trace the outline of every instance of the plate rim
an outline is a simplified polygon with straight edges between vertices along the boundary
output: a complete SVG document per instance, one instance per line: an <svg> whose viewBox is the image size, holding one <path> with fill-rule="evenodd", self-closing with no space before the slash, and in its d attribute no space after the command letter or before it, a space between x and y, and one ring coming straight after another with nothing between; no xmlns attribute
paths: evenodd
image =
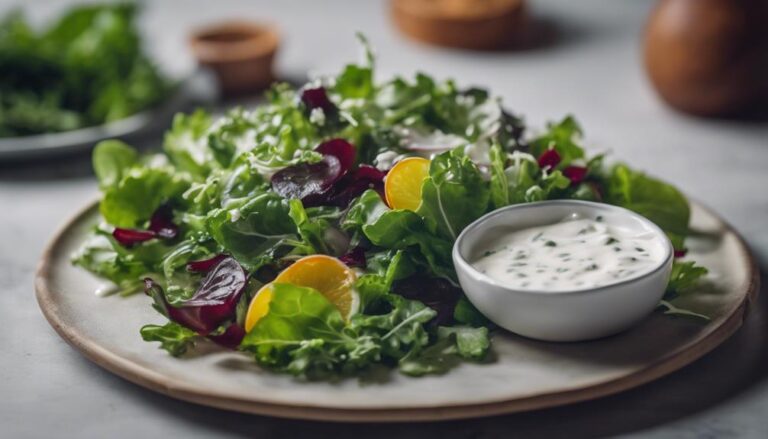
<svg viewBox="0 0 768 439"><path fill-rule="evenodd" d="M36 270L34 283L37 301L43 315L59 336L89 360L123 379L153 391L178 399L202 405L245 413L293 419L342 422L379 422L436 421L485 417L554 407L591 400L622 392L655 380L682 368L695 361L716 348L739 329L747 315L751 304L755 303L759 293L760 275L758 263L744 239L732 225L710 208L697 201L690 202L719 221L725 231L735 236L741 252L748 264L749 274L745 293L739 302L728 311L724 320L690 345L672 351L659 360L635 372L602 383L564 390L510 399L468 404L445 404L407 408L379 408L325 407L314 405L301 405L237 398L210 392L202 392L178 380L169 380L164 376L114 353L83 336L63 322L57 313L58 308L49 281L53 255L65 238L68 231L98 207L98 199L88 203L59 227L44 249Z"/></svg>

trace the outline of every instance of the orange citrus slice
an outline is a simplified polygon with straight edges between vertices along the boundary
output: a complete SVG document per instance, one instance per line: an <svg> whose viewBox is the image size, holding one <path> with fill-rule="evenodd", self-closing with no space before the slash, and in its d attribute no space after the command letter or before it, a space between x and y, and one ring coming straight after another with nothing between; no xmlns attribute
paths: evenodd
<svg viewBox="0 0 768 439"><path fill-rule="evenodd" d="M406 209L414 211L418 209L421 203L421 196L423 181L429 176L429 170L430 160L419 157L411 157L403 160L395 164L393 168L387 173L385 180L385 195L387 203L391 209Z"/></svg>
<svg viewBox="0 0 768 439"><path fill-rule="evenodd" d="M264 285L257 293L251 301L246 317L245 328L247 333L269 312L269 303L273 297L272 283L286 283L315 289L326 297L332 304L338 308L344 318L348 319L356 312L359 305L359 298L354 288L356 277L355 272L338 259L327 255L311 255L300 259L284 270L269 284Z"/></svg>

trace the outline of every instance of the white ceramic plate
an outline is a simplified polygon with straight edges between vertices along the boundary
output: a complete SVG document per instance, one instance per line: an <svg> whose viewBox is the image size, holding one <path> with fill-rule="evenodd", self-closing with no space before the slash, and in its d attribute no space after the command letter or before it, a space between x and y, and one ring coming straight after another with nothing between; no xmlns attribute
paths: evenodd
<svg viewBox="0 0 768 439"><path fill-rule="evenodd" d="M58 333L88 358L121 377L158 392L197 403L251 413L306 419L356 421L434 420L483 416L541 408L596 398L638 386L683 367L716 347L741 325L749 302L755 301L760 276L754 262L740 237L714 214L694 204L693 227L701 234L691 240L689 257L708 267L712 274L685 306L715 317L704 325L655 313L636 327L616 336L585 343L541 343L500 331L492 339L497 361L487 365L464 364L442 376L411 378L393 372L383 382L363 383L351 378L338 383L316 382L308 383L262 370L245 355L206 345L187 358L175 359L159 349L157 344L142 342L138 328L147 323L161 323L163 318L152 310L149 299L141 294L128 298L95 296L98 280L70 263L70 257L97 219L97 209L91 205L62 229L43 256L36 280L37 297L44 314Z"/></svg>

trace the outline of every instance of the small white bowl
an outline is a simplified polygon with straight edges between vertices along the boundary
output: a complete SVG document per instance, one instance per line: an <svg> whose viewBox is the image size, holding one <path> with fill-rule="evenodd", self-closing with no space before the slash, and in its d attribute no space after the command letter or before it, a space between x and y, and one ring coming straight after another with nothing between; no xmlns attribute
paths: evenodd
<svg viewBox="0 0 768 439"><path fill-rule="evenodd" d="M557 200L515 205L499 209L480 218L465 228L454 244L452 255L460 283L466 295L475 307L493 322L510 331L531 338L549 341L580 341L598 338L621 332L642 320L657 306L664 293L670 275L673 259L673 248L664 232L649 220L624 208L598 203L570 200ZM597 288L550 292L509 288L475 269L469 261L479 245L485 244L494 228L521 229L560 222L573 213L590 219L601 215L607 223L655 234L666 244L665 256L653 269L639 276Z"/></svg>

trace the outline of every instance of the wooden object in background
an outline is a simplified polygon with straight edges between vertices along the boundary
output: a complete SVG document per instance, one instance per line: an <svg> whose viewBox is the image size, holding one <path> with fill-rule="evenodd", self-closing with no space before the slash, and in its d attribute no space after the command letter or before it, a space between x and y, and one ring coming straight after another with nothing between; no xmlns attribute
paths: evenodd
<svg viewBox="0 0 768 439"><path fill-rule="evenodd" d="M768 100L768 2L764 0L661 0L651 15L646 29L644 55L647 72L657 91L666 102L677 109L690 113L707 116L718 116L742 113Z"/></svg>
<svg viewBox="0 0 768 439"><path fill-rule="evenodd" d="M391 13L396 26L406 35L416 40L440 46L469 49L484 50L504 48L515 44L517 40L524 37L527 20L527 9L524 0L391 0Z"/></svg>
<svg viewBox="0 0 768 439"><path fill-rule="evenodd" d="M221 23L197 30L190 36L190 46L200 65L211 69L217 77L223 94L230 96L258 91L267 87L274 81L273 62L279 42L279 36L274 26L241 21L233 21Z"/></svg>

